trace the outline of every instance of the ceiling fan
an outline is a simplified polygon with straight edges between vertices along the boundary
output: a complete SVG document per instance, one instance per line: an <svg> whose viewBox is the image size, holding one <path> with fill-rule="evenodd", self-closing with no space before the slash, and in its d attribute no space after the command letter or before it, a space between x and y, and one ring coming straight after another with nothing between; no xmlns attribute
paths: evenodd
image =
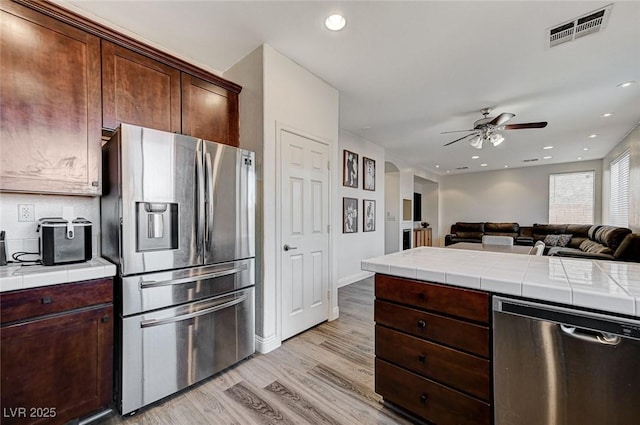
<svg viewBox="0 0 640 425"><path fill-rule="evenodd" d="M447 146L462 140L469 138L470 145L477 149L481 149L484 141L488 141L495 146L497 146L504 141L504 136L498 131L507 130L539 128L543 128L547 126L547 122L540 122L513 124L504 124L516 115L509 113L502 113L494 118L488 118L491 108L485 108L480 111L485 117L474 122L474 129L466 130L447 131L440 134L445 134L457 132L473 132L462 137L452 141L443 146Z"/></svg>

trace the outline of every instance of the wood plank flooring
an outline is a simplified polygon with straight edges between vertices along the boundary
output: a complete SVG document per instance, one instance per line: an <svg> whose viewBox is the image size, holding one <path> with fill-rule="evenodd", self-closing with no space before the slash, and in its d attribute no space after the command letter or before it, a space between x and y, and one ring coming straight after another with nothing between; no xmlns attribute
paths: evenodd
<svg viewBox="0 0 640 425"><path fill-rule="evenodd" d="M407 424L411 423L382 405L380 396L374 392L374 364L373 277L339 289L340 319L324 323L284 342L281 347L265 355L257 354L220 374L149 407L140 410L136 415L129 417L112 416L100 425L163 425L226 425L271 424L275 425L322 424L330 425L367 424Z"/></svg>

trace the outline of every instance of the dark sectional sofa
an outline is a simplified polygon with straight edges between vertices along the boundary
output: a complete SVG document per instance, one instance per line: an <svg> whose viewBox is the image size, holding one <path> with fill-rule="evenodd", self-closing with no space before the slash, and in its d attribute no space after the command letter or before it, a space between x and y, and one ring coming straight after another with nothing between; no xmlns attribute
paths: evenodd
<svg viewBox="0 0 640 425"><path fill-rule="evenodd" d="M451 226L451 233L445 236L445 246L460 242L466 242L481 243L483 235L513 236L515 245L532 245L538 241L543 241L546 245L545 254L555 256L609 260L640 262L640 234L634 233L628 228L604 225L556 224L535 224L531 226L521 226L517 223L466 222L457 222Z"/></svg>

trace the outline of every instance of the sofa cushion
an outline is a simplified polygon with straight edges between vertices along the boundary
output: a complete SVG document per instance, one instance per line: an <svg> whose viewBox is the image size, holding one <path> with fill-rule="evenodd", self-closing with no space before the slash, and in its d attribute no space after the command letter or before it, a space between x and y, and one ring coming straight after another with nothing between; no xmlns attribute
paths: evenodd
<svg viewBox="0 0 640 425"><path fill-rule="evenodd" d="M571 234L573 235L567 247L579 249L581 243L588 238L589 229L593 226L592 225L588 225L568 224L566 231L567 234Z"/></svg>
<svg viewBox="0 0 640 425"><path fill-rule="evenodd" d="M544 242L546 246L556 247L563 247L567 246L572 237L572 234L562 234L558 235L548 235L544 237Z"/></svg>
<svg viewBox="0 0 640 425"><path fill-rule="evenodd" d="M459 231L466 232L475 232L484 233L484 229L485 223L483 222L457 222L456 225L456 233L461 232Z"/></svg>
<svg viewBox="0 0 640 425"><path fill-rule="evenodd" d="M567 224L537 224L537 223L533 225L532 234L535 241L543 240L548 235L556 235L569 233L567 231Z"/></svg>
<svg viewBox="0 0 640 425"><path fill-rule="evenodd" d="M514 234L512 233L519 234L519 224L511 222L509 223L500 223L486 222L484 228L485 234Z"/></svg>
<svg viewBox="0 0 640 425"><path fill-rule="evenodd" d="M593 240L588 239L583 241L580 246L580 250L589 253L603 254L607 254L611 255L613 254L613 250Z"/></svg>
<svg viewBox="0 0 640 425"><path fill-rule="evenodd" d="M640 262L640 234L636 233L631 234L627 235L614 254L615 258L621 260L625 261L629 261Z"/></svg>
<svg viewBox="0 0 640 425"><path fill-rule="evenodd" d="M628 234L633 233L630 229L621 227L613 226L600 226L595 232L594 236L592 239L611 249L614 253Z"/></svg>
<svg viewBox="0 0 640 425"><path fill-rule="evenodd" d="M469 239L481 239L484 233L484 222L477 223L463 222L456 222L456 235L458 238Z"/></svg>

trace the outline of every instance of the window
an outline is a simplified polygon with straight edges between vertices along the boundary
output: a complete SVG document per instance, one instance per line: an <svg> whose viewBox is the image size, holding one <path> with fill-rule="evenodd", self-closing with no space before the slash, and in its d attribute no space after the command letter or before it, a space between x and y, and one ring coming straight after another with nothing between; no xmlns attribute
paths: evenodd
<svg viewBox="0 0 640 425"><path fill-rule="evenodd" d="M553 174L550 175L549 191L549 223L553 223L562 224L566 223L579 224L593 224L594 218L594 190L595 171L584 171L571 173Z"/></svg>
<svg viewBox="0 0 640 425"><path fill-rule="evenodd" d="M630 151L628 150L623 153L610 164L610 201L609 220L611 225L623 227L628 227L629 201L629 175Z"/></svg>

